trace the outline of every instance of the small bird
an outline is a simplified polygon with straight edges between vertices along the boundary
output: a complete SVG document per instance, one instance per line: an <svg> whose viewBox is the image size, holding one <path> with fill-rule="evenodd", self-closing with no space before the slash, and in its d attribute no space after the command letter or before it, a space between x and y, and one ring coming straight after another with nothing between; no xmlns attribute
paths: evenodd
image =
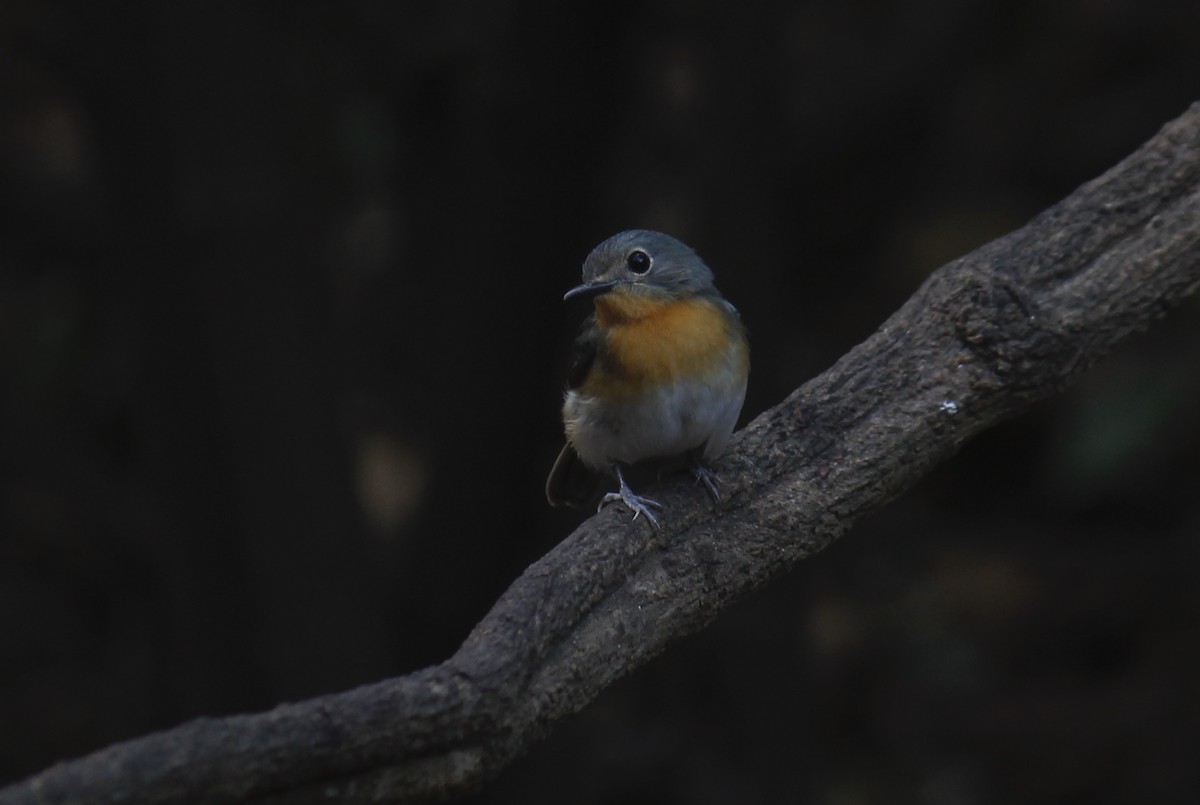
<svg viewBox="0 0 1200 805"><path fill-rule="evenodd" d="M630 230L615 235L594 248L582 266L583 283L569 290L563 298L593 297L595 310L585 321L574 344L562 413L567 440L547 479L546 492L550 505L578 505L588 500L585 469L615 475L619 491L605 495L600 505L619 500L658 529L659 523L651 509L662 509L660 502L635 494L626 483L625 470L639 461L668 465L683 461L716 501L721 498L709 464L723 452L743 405L749 369L749 347L739 313L714 286L712 272L694 251L675 238L650 230Z"/></svg>

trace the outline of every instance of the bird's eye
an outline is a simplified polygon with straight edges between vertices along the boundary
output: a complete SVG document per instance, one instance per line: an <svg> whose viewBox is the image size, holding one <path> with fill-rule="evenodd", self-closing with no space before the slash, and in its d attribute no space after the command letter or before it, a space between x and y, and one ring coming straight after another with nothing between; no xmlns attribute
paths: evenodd
<svg viewBox="0 0 1200 805"><path fill-rule="evenodd" d="M646 274L650 269L652 262L651 257L644 251L639 249L631 252L627 258L627 265L630 271L635 274L642 275Z"/></svg>

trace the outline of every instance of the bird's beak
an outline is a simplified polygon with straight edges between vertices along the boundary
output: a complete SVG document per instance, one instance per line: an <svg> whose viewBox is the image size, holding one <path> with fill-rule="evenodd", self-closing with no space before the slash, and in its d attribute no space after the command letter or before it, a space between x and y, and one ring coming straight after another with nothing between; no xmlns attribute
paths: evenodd
<svg viewBox="0 0 1200 805"><path fill-rule="evenodd" d="M582 284L571 289L564 295L563 301L580 296L591 297L603 294L611 290L621 282L618 280L612 280L612 281Z"/></svg>

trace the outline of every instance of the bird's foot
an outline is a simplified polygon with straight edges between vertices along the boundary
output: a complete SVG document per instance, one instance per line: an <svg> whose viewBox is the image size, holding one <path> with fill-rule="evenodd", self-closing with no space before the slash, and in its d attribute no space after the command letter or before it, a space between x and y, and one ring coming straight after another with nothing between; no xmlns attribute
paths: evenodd
<svg viewBox="0 0 1200 805"><path fill-rule="evenodd" d="M661 527L651 508L662 509L662 504L655 500L635 494L626 483L619 468L615 471L619 482L619 491L606 494L601 501L597 511L610 503L621 502L633 511L635 521L640 514L657 530Z"/></svg>
<svg viewBox="0 0 1200 805"><path fill-rule="evenodd" d="M702 482L715 503L721 503L721 496L718 487L718 480L716 474L710 469L699 464L695 464L691 469L697 483Z"/></svg>
<svg viewBox="0 0 1200 805"><path fill-rule="evenodd" d="M662 505L654 500L636 495L631 492L624 494L617 492L605 494L601 501L600 508L610 503L619 502L623 503L635 513L632 519L636 520L639 515L643 515L650 524L656 529L660 528L659 522L650 508L662 509Z"/></svg>

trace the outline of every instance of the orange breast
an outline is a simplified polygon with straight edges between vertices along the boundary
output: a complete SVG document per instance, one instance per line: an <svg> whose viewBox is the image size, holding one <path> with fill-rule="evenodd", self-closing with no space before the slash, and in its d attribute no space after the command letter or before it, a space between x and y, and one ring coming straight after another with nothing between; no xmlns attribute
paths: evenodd
<svg viewBox="0 0 1200 805"><path fill-rule="evenodd" d="M707 298L697 297L684 300L662 300L616 291L596 299L597 319L606 336L597 356L597 363L581 391L609 396L630 396L642 393L648 387L681 379L701 379L713 374L729 374L730 362L745 359L745 341L738 322L729 313Z"/></svg>

